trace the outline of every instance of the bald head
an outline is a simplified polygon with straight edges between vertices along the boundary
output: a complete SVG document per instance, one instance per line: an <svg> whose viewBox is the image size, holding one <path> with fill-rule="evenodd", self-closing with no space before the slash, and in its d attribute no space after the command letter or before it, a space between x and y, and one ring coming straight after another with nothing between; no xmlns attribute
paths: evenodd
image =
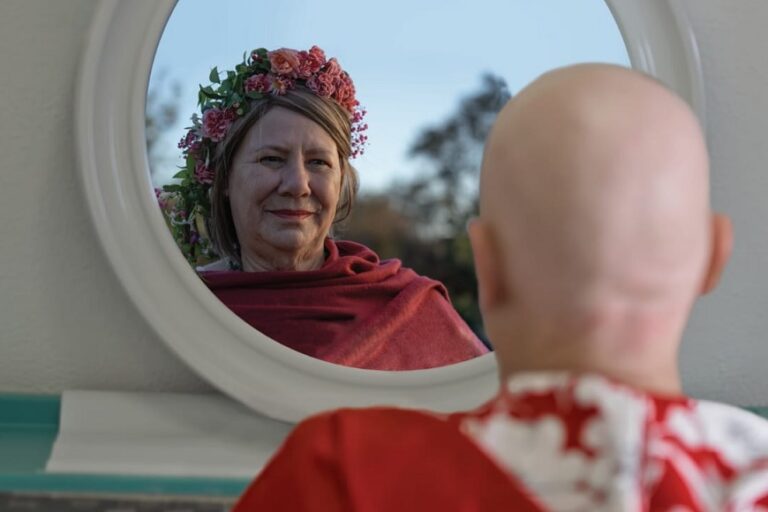
<svg viewBox="0 0 768 512"><path fill-rule="evenodd" d="M481 176L480 218L492 235L497 254L499 278L533 310L559 312L621 304L649 305L694 299L706 264L709 239L708 161L704 140L697 119L684 102L650 77L611 65L580 65L549 72L528 86L502 109L487 141Z"/></svg>

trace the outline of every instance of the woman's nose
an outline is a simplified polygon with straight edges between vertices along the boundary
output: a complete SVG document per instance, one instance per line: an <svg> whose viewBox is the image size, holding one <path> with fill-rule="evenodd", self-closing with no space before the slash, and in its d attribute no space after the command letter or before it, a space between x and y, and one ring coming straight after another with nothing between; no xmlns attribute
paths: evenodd
<svg viewBox="0 0 768 512"><path fill-rule="evenodd" d="M283 168L281 174L281 181L277 192L282 195L288 195L296 197L300 197L310 195L311 191L309 185L309 173L303 161L295 159L289 159Z"/></svg>

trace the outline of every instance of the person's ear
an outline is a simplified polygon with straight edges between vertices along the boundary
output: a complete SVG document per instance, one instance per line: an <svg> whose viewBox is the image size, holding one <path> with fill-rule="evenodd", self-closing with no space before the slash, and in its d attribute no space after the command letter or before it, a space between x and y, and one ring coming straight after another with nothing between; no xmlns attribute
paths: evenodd
<svg viewBox="0 0 768 512"><path fill-rule="evenodd" d="M704 278L700 292L703 295L708 293L716 287L732 252L733 246L733 228L731 220L726 215L716 213L712 215L712 242L709 263Z"/></svg>
<svg viewBox="0 0 768 512"><path fill-rule="evenodd" d="M480 219L474 218L468 222L467 227L469 237L472 248L475 271L477 278L480 307L482 312L491 311L506 300L505 282L502 278L502 272L500 256L497 249L497 245L492 232L487 224Z"/></svg>

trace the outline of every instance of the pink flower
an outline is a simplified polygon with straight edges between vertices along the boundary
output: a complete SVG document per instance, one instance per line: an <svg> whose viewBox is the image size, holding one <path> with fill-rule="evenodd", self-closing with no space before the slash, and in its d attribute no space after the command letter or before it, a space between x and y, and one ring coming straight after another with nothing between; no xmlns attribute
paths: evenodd
<svg viewBox="0 0 768 512"><path fill-rule="evenodd" d="M300 64L298 54L295 50L283 48L273 51L267 53L271 66L271 71L276 74L282 76L288 76L295 77L299 69Z"/></svg>
<svg viewBox="0 0 768 512"><path fill-rule="evenodd" d="M355 88L351 80L347 74L343 73L342 75L336 78L334 82L335 88L335 92L334 99L347 110L351 113L353 112L354 108L357 104L355 97Z"/></svg>
<svg viewBox="0 0 768 512"><path fill-rule="evenodd" d="M357 123L361 122L364 116L366 115L367 111L365 110L355 110L353 114L352 119L352 123Z"/></svg>
<svg viewBox="0 0 768 512"><path fill-rule="evenodd" d="M284 95L289 89L293 88L294 84L291 79L282 77L276 76L272 78L270 92L276 95Z"/></svg>
<svg viewBox="0 0 768 512"><path fill-rule="evenodd" d="M364 153L365 148L368 138L365 134L358 133L363 130L358 130L353 136L351 141L353 150L352 153L352 158L356 158Z"/></svg>
<svg viewBox="0 0 768 512"><path fill-rule="evenodd" d="M308 53L315 59L319 62L321 66L326 63L326 57L324 51L314 44L310 49Z"/></svg>
<svg viewBox="0 0 768 512"><path fill-rule="evenodd" d="M325 54L319 47L314 46L308 51L301 51L298 55L300 63L298 70L298 77L305 79L309 78L314 74L318 72L326 62Z"/></svg>
<svg viewBox="0 0 768 512"><path fill-rule="evenodd" d="M311 77L307 82L307 87L320 96L325 97L330 97L335 91L335 81L333 76L325 72L321 72Z"/></svg>
<svg viewBox="0 0 768 512"><path fill-rule="evenodd" d="M197 157L200 155L200 151L202 147L202 142L198 139L197 139L191 143L187 150L187 154L193 156Z"/></svg>
<svg viewBox="0 0 768 512"><path fill-rule="evenodd" d="M246 80L244 84L244 88L246 93L250 92L265 93L270 91L271 85L271 81L268 75L264 74L258 74L250 77Z"/></svg>
<svg viewBox="0 0 768 512"><path fill-rule="evenodd" d="M338 62L335 58L331 58L326 64L325 69L324 67L323 72L329 74L330 76L337 77L341 75L342 69Z"/></svg>
<svg viewBox="0 0 768 512"><path fill-rule="evenodd" d="M367 112L366 110L354 108L352 112L351 119L352 126L351 127L352 158L355 158L363 154L368 139L367 135L361 133L369 128L367 124L362 122Z"/></svg>
<svg viewBox="0 0 768 512"><path fill-rule="evenodd" d="M197 139L197 135L194 130L189 130L187 134L182 138L178 144L178 148L183 149L189 148L195 143Z"/></svg>
<svg viewBox="0 0 768 512"><path fill-rule="evenodd" d="M195 178L200 184L209 185L213 184L214 179L215 175L212 169L208 168L202 161L197 161L195 167Z"/></svg>
<svg viewBox="0 0 768 512"><path fill-rule="evenodd" d="M223 111L218 108L212 108L205 111L203 115L203 127L202 125L203 136L207 137L217 143L223 139L236 116L235 112L231 110Z"/></svg>

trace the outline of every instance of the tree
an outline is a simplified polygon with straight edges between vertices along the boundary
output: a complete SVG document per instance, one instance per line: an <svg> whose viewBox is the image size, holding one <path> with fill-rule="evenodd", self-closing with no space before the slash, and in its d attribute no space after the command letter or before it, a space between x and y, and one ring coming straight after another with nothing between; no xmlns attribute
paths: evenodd
<svg viewBox="0 0 768 512"><path fill-rule="evenodd" d="M178 98L180 93L180 86L178 82L166 83L165 73L161 72L147 94L146 103L145 132L148 158L150 166L150 171L153 175L162 167L168 167L175 164L178 158L179 152L175 150L175 145L171 146L164 141L165 136L178 120L179 108ZM169 147L174 149L169 152Z"/></svg>
<svg viewBox="0 0 768 512"><path fill-rule="evenodd" d="M479 173L484 143L497 114L510 97L505 80L491 75L484 75L479 91L461 100L455 113L440 124L427 128L416 138L409 151L411 157L418 159L420 168L414 181L393 184L385 193L360 197L351 220L341 232L343 236L368 244L383 257L399 256L406 265L445 284L449 291L455 308L475 332L483 338L482 323L477 302L476 282L470 246L465 228L467 220L477 212Z"/></svg>
<svg viewBox="0 0 768 512"><path fill-rule="evenodd" d="M484 75L480 89L475 93L461 100L457 111L440 125L426 128L415 140L409 151L410 156L421 162L421 169L413 182L400 186L396 197L400 199L400 206L408 217L418 223L419 233L429 238L451 236L464 231L466 220L477 211L478 178L484 142L497 114L510 97L505 81L501 78L490 75Z"/></svg>

